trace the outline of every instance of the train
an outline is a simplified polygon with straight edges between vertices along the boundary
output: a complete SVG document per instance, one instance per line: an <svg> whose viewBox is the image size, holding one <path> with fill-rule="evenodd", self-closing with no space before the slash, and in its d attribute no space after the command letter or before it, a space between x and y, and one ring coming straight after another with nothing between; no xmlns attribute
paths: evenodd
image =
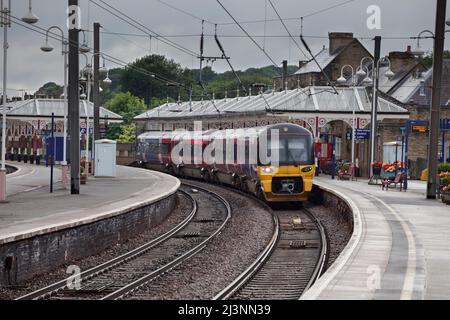
<svg viewBox="0 0 450 320"><path fill-rule="evenodd" d="M228 185L246 192L250 193L267 202L302 202L307 200L313 189L313 179L315 175L314 142L311 132L302 126L289 123L281 123L270 125L241 129L233 129L219 130L213 129L202 131L179 131L161 132L151 131L140 134L137 138L136 158L137 162L141 167L171 174L176 176L200 179L210 183L218 183Z"/></svg>

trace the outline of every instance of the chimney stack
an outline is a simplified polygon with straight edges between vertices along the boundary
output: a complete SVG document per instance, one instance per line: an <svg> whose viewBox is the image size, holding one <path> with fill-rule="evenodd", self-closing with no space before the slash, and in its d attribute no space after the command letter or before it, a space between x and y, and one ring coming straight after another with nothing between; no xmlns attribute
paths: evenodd
<svg viewBox="0 0 450 320"><path fill-rule="evenodd" d="M287 60L283 60L282 65L282 88L284 88L284 90L287 90L286 81L287 83L288 62Z"/></svg>
<svg viewBox="0 0 450 320"><path fill-rule="evenodd" d="M413 67L417 65L417 62L415 57L411 51L411 47L409 45L407 49L405 52L394 51L389 53L389 59L391 62L391 67L393 72L397 74L398 73L410 71Z"/></svg>
<svg viewBox="0 0 450 320"><path fill-rule="evenodd" d="M329 35L329 50L331 55L334 52L338 49L343 47L347 45L354 40L353 33L335 32L330 32Z"/></svg>

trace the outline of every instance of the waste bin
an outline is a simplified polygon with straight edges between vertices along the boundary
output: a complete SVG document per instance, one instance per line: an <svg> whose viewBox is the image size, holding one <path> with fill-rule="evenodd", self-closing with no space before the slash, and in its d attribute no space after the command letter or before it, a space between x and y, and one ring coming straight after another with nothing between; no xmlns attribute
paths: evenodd
<svg viewBox="0 0 450 320"><path fill-rule="evenodd" d="M95 177L116 177L116 141L105 139L95 140L95 168L94 173Z"/></svg>

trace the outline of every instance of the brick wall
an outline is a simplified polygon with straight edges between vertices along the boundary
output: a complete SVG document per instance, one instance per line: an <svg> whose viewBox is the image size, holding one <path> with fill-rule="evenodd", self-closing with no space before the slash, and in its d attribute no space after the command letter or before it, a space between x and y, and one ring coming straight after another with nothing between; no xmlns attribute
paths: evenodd
<svg viewBox="0 0 450 320"><path fill-rule="evenodd" d="M129 165L135 161L135 144L133 143L117 143L116 156L116 161L118 165L125 165L125 166Z"/></svg>
<svg viewBox="0 0 450 320"><path fill-rule="evenodd" d="M135 209L127 213L81 226L63 230L5 244L0 246L0 287L10 283L20 283L29 279L36 275L45 273L65 264L70 265L76 260L100 253L107 248L124 241L160 223L171 213L177 202L178 196L174 194L155 203ZM8 260L13 262L8 270Z"/></svg>

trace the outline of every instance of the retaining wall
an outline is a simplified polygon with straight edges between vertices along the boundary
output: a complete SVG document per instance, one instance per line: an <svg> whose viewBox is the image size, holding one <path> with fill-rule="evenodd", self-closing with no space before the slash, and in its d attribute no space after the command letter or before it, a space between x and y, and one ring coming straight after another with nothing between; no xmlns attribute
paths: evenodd
<svg viewBox="0 0 450 320"><path fill-rule="evenodd" d="M115 216L107 218L90 223L37 236L0 245L0 286L19 284L35 276L52 270L68 262L97 254L118 243L139 234L163 221L173 210L178 200L177 194L174 193L153 203L146 204Z"/></svg>

